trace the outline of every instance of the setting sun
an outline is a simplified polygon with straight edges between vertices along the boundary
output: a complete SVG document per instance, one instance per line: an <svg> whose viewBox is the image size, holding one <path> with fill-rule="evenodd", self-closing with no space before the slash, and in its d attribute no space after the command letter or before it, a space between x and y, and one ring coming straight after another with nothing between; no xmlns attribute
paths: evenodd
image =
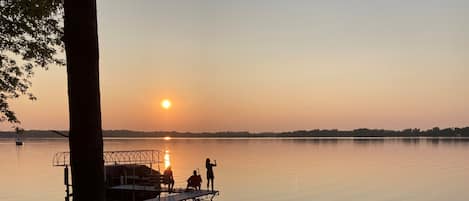
<svg viewBox="0 0 469 201"><path fill-rule="evenodd" d="M169 99L165 99L161 101L161 106L163 109L167 109L171 108L171 104L172 105L170 100Z"/></svg>

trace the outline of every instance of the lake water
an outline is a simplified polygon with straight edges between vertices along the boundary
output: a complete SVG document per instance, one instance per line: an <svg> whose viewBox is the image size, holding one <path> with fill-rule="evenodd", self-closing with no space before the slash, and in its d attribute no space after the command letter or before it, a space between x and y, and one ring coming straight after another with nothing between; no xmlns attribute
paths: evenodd
<svg viewBox="0 0 469 201"><path fill-rule="evenodd" d="M148 149L169 150L172 165L176 180L176 186L183 187L186 179L194 169L199 168L204 179L205 175L204 161L207 156L218 161L218 165L215 169L215 187L222 192L215 200L222 201L268 201L285 200L308 201L348 201L352 200L363 201L432 201L450 200L457 201L469 201L469 139L450 140L386 138L374 140L340 139L157 139L105 139L105 150L121 150ZM63 169L52 166L52 157L55 152L68 150L68 141L59 139L47 140L27 140L22 148L15 146L13 139L1 139L0 144L0 201L28 201L37 200L60 201L64 200Z"/></svg>

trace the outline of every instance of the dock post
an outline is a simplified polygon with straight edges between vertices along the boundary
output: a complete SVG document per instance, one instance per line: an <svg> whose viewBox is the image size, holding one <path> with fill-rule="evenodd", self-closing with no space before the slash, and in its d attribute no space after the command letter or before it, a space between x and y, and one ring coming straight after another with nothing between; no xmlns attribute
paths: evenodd
<svg viewBox="0 0 469 201"><path fill-rule="evenodd" d="M64 170L64 184L66 187L66 192L65 201L69 201L70 190L69 189L69 176L68 165L65 165Z"/></svg>
<svg viewBox="0 0 469 201"><path fill-rule="evenodd" d="M150 174L151 176L153 171L152 170L152 163L154 159L153 160L154 152L155 151L151 151L151 160L149 165L150 167Z"/></svg>

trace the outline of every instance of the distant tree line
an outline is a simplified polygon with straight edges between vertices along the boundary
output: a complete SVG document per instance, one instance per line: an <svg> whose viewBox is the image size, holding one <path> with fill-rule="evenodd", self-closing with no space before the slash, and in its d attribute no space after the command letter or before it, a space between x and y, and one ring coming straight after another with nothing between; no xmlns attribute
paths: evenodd
<svg viewBox="0 0 469 201"><path fill-rule="evenodd" d="M197 133L193 132L160 131L150 131L150 132L126 130L110 130L104 131L104 137L179 137L190 138L194 137L198 138L203 137L238 138L273 137L469 137L469 127L459 128L448 128L440 129L438 126L430 129L424 130L416 128L412 128L401 130L396 130L374 129L363 128L352 130L324 129L301 130L286 132L274 132L252 133L244 131L208 132ZM24 132L24 137L37 138L46 138L55 137L60 138L61 136L49 131L33 130ZM0 132L0 137L15 137L14 132ZM62 132L67 133L67 130Z"/></svg>
<svg viewBox="0 0 469 201"><path fill-rule="evenodd" d="M297 137L316 136L321 137L319 136L346 137L405 137L409 136L416 137L420 136L423 137L442 137L449 136L453 137L464 136L469 136L469 127L459 128L448 128L440 129L439 127L435 127L430 129L424 130L417 128L410 128L402 130L395 130L375 129L361 128L353 130L336 130L338 129L322 130L318 129L312 130L303 130L288 132L280 133L277 135L286 136L293 136Z"/></svg>

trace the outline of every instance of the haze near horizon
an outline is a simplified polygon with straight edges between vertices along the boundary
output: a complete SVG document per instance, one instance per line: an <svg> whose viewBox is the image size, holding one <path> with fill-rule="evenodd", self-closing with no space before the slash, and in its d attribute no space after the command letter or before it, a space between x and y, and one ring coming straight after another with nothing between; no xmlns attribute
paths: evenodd
<svg viewBox="0 0 469 201"><path fill-rule="evenodd" d="M218 0L190 1L166 0L150 1L98 0L98 15L103 123L104 129L203 131L281 131L322 128L354 129L363 127L391 129L469 126L469 86L466 81L469 71L469 13L469 2L456 0L371 1L307 0L279 1ZM32 90L39 100L32 102L23 97L11 105L26 129L68 129L68 115L65 67L51 66L48 71L36 70ZM161 102L166 99L171 101L169 108L161 108ZM1 125L1 130L11 130L7 123Z"/></svg>

